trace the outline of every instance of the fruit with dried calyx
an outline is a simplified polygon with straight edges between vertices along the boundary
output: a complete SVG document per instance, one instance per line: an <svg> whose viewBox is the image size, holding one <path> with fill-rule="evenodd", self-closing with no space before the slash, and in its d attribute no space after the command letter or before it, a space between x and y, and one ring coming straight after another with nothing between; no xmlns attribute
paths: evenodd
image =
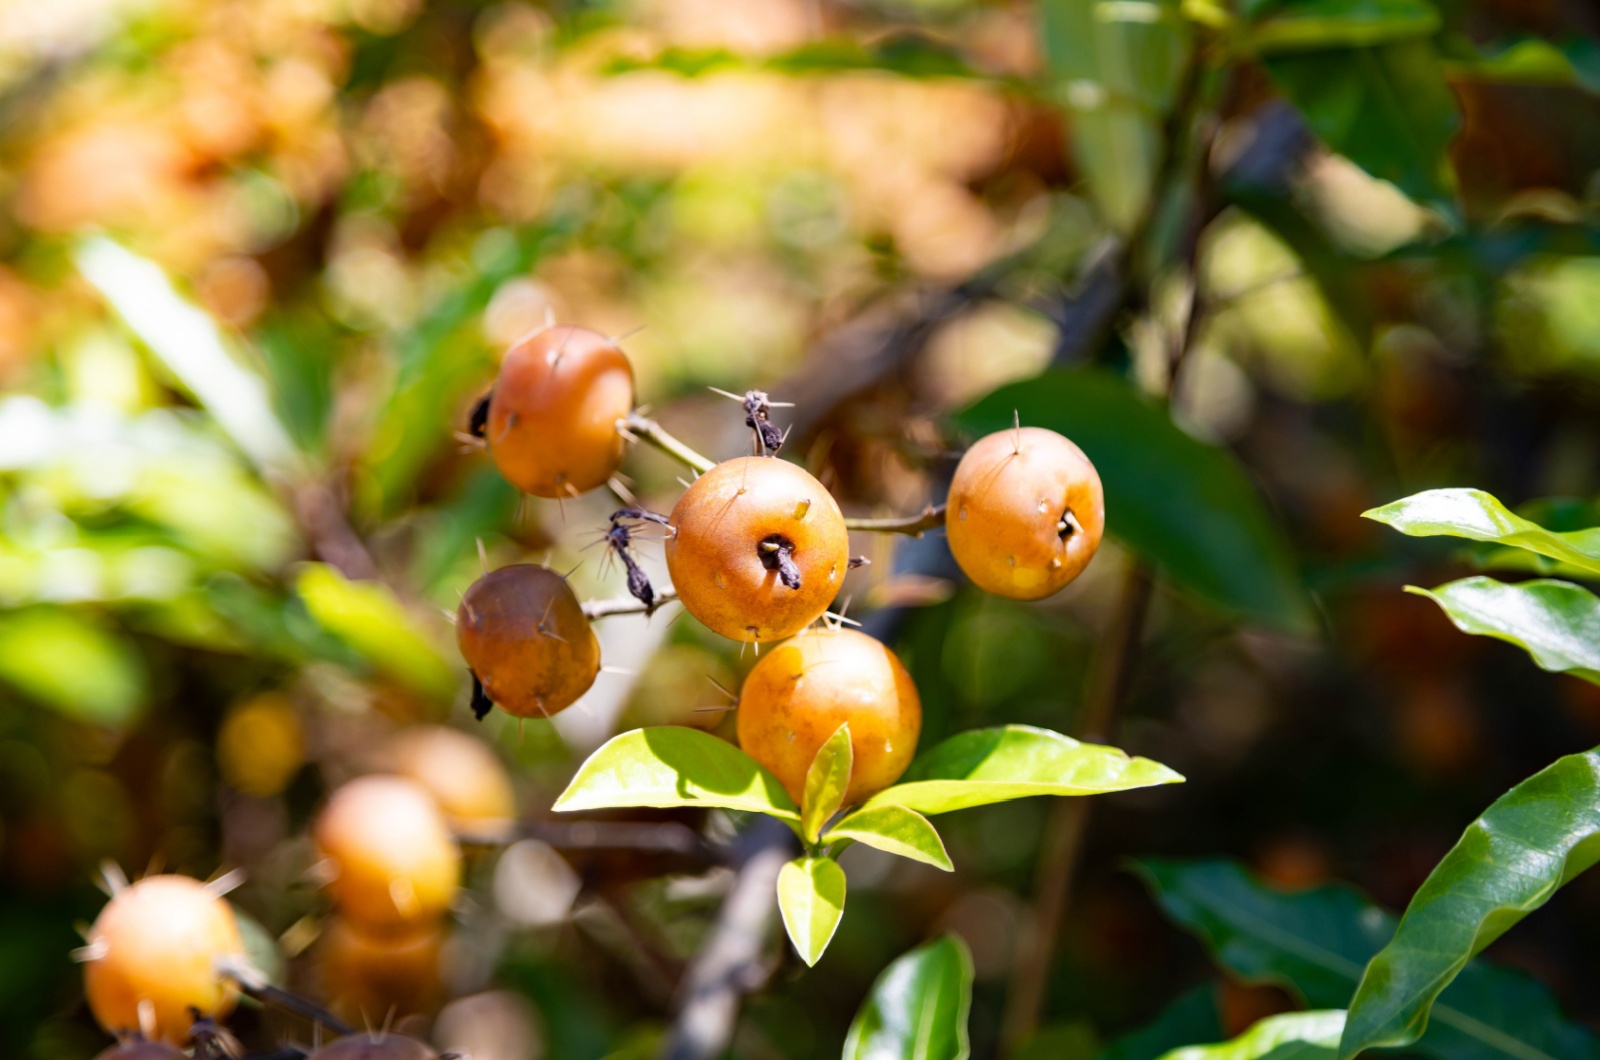
<svg viewBox="0 0 1600 1060"><path fill-rule="evenodd" d="M822 616L837 595L849 566L848 535L840 508L827 489L804 469L775 457L753 457L724 461L696 479L681 496L670 517L671 532L664 545L672 583L686 609L711 630L735 640L764 643L789 637Z"/></svg>
<svg viewBox="0 0 1600 1060"><path fill-rule="evenodd" d="M202 1017L224 1017L235 1005L239 988L221 969L229 962L245 962L245 945L237 922L229 903L195 878L158 874L122 888L104 908L89 931L84 956L85 989L89 1006L98 1023L110 1033L139 1033L149 1040L181 1044L188 1041L196 1010Z"/></svg>
<svg viewBox="0 0 1600 1060"><path fill-rule="evenodd" d="M1083 451L1060 434L1041 428L1019 427L989 435L973 445L961 459L951 482L945 518L950 547L960 567L977 586L996 595L1025 600L1040 599L1061 590L1084 570L1098 549L1104 529L1104 497L1099 475Z"/></svg>
<svg viewBox="0 0 1600 1060"><path fill-rule="evenodd" d="M461 853L436 803L422 787L404 777L372 774L352 781L335 791L313 825L313 839L320 854L328 862L330 890L342 916L370 932L396 934L415 930L440 918L453 902L460 879Z"/></svg>
<svg viewBox="0 0 1600 1060"><path fill-rule="evenodd" d="M517 564L486 573L467 590L458 606L456 626L458 648L481 689L482 699L475 698L474 709L480 718L488 711L484 699L518 717L549 717L568 707L591 687L600 669L599 642L570 586L562 576L539 565Z"/></svg>
<svg viewBox="0 0 1600 1060"><path fill-rule="evenodd" d="M572 497L605 484L616 471L624 453L625 441L615 425L633 409L633 373L627 358L612 339L582 327L556 326L543 329L513 346L506 355L482 416L482 434L497 468L519 491L547 498Z"/></svg>
<svg viewBox="0 0 1600 1060"><path fill-rule="evenodd" d="M821 629L805 632L763 654L744 681L739 700L737 724L740 747L775 775L798 805L802 799L806 775L819 748L844 722L849 724L853 760L844 805L856 804L895 782L909 765L915 752L921 725L920 699L910 675L892 651L869 635L848 629Z"/></svg>

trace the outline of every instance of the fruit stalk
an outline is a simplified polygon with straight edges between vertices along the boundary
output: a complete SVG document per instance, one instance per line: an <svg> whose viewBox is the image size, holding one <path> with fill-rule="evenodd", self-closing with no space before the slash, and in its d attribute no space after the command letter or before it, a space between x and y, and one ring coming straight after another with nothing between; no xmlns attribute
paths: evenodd
<svg viewBox="0 0 1600 1060"><path fill-rule="evenodd" d="M219 974L235 982L243 993L264 1004L292 1012L341 1035L354 1034L355 1029L328 1010L307 998L288 990L273 985L257 970L242 962L228 962L217 968Z"/></svg>
<svg viewBox="0 0 1600 1060"><path fill-rule="evenodd" d="M682 463L698 474L703 474L715 466L715 462L700 454L670 434L655 421L634 411L617 421L617 427L624 435L645 442Z"/></svg>
<svg viewBox="0 0 1600 1060"><path fill-rule="evenodd" d="M911 516L876 519L864 518L845 518L846 529L857 531L885 533L897 533L920 538L924 532L944 526L946 505L928 505L921 513Z"/></svg>
<svg viewBox="0 0 1600 1060"><path fill-rule="evenodd" d="M593 600L582 603L583 614L591 620L618 615L635 614L650 614L666 603L677 599L677 593L669 588L656 592L652 603L648 605L630 595L602 600Z"/></svg>

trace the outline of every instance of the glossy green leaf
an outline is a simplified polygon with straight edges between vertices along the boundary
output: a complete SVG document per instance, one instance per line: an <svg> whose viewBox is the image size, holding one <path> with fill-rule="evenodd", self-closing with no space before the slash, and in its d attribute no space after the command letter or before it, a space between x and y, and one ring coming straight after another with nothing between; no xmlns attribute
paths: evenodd
<svg viewBox="0 0 1600 1060"><path fill-rule="evenodd" d="M1540 667L1551 672L1568 672L1600 684L1600 598L1582 587L1566 582L1544 579L1511 584L1480 576L1454 581L1430 591L1409 585L1406 591L1428 597L1440 605L1457 628L1471 634L1491 636L1523 647Z"/></svg>
<svg viewBox="0 0 1600 1060"><path fill-rule="evenodd" d="M1600 527L1556 533L1508 510L1499 500L1485 491L1467 488L1428 490L1363 513L1363 517L1384 523L1411 536L1451 536L1521 548L1600 577Z"/></svg>
<svg viewBox="0 0 1600 1060"><path fill-rule="evenodd" d="M864 806L898 805L929 815L1038 795L1090 795L1183 781L1183 777L1161 764L1104 745L1085 744L1052 731L1020 725L971 730L948 739L914 761L900 782L874 795Z"/></svg>
<svg viewBox="0 0 1600 1060"><path fill-rule="evenodd" d="M869 997L852 1022L843 1051L843 1060L965 1060L970 1051L967 1027L974 973L971 958L963 941L948 934L898 957L876 978Z"/></svg>
<svg viewBox="0 0 1600 1060"><path fill-rule="evenodd" d="M801 857L784 865L777 880L778 904L787 933L796 950L808 966L814 966L827 948L841 919L846 897L846 878L843 870L834 859L823 857Z"/></svg>
<svg viewBox="0 0 1600 1060"><path fill-rule="evenodd" d="M941 838L930 821L920 813L902 806L885 804L863 808L844 817L821 838L827 843L850 840L949 871L954 870Z"/></svg>
<svg viewBox="0 0 1600 1060"><path fill-rule="evenodd" d="M1096 465L1104 486L1108 532L1159 567L1169 579L1229 613L1251 621L1300 632L1314 628L1312 613L1285 538L1251 481L1230 452L1191 438L1172 423L1165 411L1136 392L1126 380L1102 371L1051 371L1033 379L1000 388L959 415L960 424L975 435L1009 428L1016 413L1024 424L1054 429L1076 442Z"/></svg>
<svg viewBox="0 0 1600 1060"><path fill-rule="evenodd" d="M1171 108L1190 44L1189 30L1177 0L1140 0L1134 3L1106 3L1099 0L1048 0L1040 5L1041 39L1058 100L1070 113L1071 148L1097 204L1113 226L1125 232L1135 229L1149 206L1153 182L1165 149L1162 137L1163 115Z"/></svg>
<svg viewBox="0 0 1600 1060"><path fill-rule="evenodd" d="M1287 1013L1259 1020L1241 1035L1219 1044L1186 1046L1168 1052L1159 1060L1295 1060L1334 1060L1340 1035L1345 1025L1345 1013L1342 1009Z"/></svg>
<svg viewBox="0 0 1600 1060"><path fill-rule="evenodd" d="M1556 890L1600 859L1600 749L1564 757L1502 795L1471 825L1418 889L1389 944L1368 963L1350 1006L1348 1023L1340 1047L1340 1058L1348 1058L1372 1047L1408 1045L1422 1036L1440 994L1478 952L1548 900Z"/></svg>
<svg viewBox="0 0 1600 1060"><path fill-rule="evenodd" d="M707 733L687 727L655 727L634 730L614 737L588 757L552 808L560 812L636 806L662 807L683 806L719 807L763 813L798 823L799 813L777 779L741 750Z"/></svg>
<svg viewBox="0 0 1600 1060"><path fill-rule="evenodd" d="M1220 964L1250 982L1272 982L1290 989L1311 1007L1326 1008L1348 1003L1365 965L1393 936L1396 919L1347 886L1332 885L1291 893L1270 889L1231 861L1183 862L1152 860L1137 865L1167 914L1206 943ZM1433 1022L1413 1051L1444 1060L1593 1060L1600 1055L1600 1044L1590 1032L1565 1018L1549 992L1530 976L1477 959L1469 963L1433 1009Z"/></svg>
<svg viewBox="0 0 1600 1060"><path fill-rule="evenodd" d="M1376 177L1391 182L1418 203L1439 208L1454 218L1456 181L1447 150L1461 124L1458 102L1447 85L1442 64L1430 40L1418 38L1371 47L1323 50L1267 56L1264 62L1270 75L1326 145Z"/></svg>
<svg viewBox="0 0 1600 1060"><path fill-rule="evenodd" d="M1466 78L1524 84L1566 86L1581 88L1592 93L1600 93L1600 43L1581 36L1571 36L1557 41L1528 37L1503 42L1497 46L1480 49L1469 39L1459 37L1460 47L1449 55L1448 68L1453 75Z"/></svg>
<svg viewBox="0 0 1600 1060"><path fill-rule="evenodd" d="M1172 1049L1193 1042L1219 1039L1224 1035L1218 1005L1217 986L1207 983L1189 990L1175 999L1151 1022L1118 1038L1097 1056L1097 1060L1156 1060Z"/></svg>
<svg viewBox="0 0 1600 1060"><path fill-rule="evenodd" d="M345 643L375 667L421 692L442 698L452 696L461 683L458 668L447 661L433 637L384 584L373 581L350 581L329 565L310 563L301 566L295 581L295 589L310 615L327 631Z"/></svg>
<svg viewBox="0 0 1600 1060"><path fill-rule="evenodd" d="M60 607L40 607L0 614L0 679L68 717L104 725L123 725L135 719L146 701L148 678L141 658L126 641L101 626Z"/></svg>
<svg viewBox="0 0 1600 1060"><path fill-rule="evenodd" d="M848 724L841 725L818 750L808 771L802 795L801 818L803 838L809 843L816 842L823 826L839 810L849 783L853 760L853 753Z"/></svg>
<svg viewBox="0 0 1600 1060"><path fill-rule="evenodd" d="M1299 50L1361 47L1434 34L1442 23L1438 11L1428 0L1289 0L1274 9L1271 14L1251 27L1246 37L1247 46L1261 53Z"/></svg>

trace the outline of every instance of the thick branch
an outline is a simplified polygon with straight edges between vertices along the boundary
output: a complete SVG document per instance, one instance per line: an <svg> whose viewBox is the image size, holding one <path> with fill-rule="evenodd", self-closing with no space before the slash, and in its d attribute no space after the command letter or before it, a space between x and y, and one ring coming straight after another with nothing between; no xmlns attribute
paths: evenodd
<svg viewBox="0 0 1600 1060"><path fill-rule="evenodd" d="M897 533L920 538L925 531L944 527L946 505L927 506L921 513L913 516L877 519L845 518L846 529L866 532Z"/></svg>
<svg viewBox="0 0 1600 1060"><path fill-rule="evenodd" d="M678 599L675 590L667 589L657 592L652 603L648 605L631 596L618 597L604 600L594 600L583 603L582 609L586 617L591 620L618 615L635 614L651 614L665 603Z"/></svg>
<svg viewBox="0 0 1600 1060"><path fill-rule="evenodd" d="M705 473L715 466L715 462L697 452L670 434L655 421L634 412L617 421L618 429L628 436L647 443L677 460L698 474Z"/></svg>

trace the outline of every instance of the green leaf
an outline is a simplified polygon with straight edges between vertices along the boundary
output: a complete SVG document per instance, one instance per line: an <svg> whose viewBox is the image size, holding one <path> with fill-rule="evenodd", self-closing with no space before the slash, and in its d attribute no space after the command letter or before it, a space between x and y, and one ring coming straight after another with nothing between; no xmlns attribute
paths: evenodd
<svg viewBox="0 0 1600 1060"><path fill-rule="evenodd" d="M1500 82L1574 87L1600 94L1600 44L1583 37L1572 36L1555 41L1532 37L1509 40L1480 50L1469 37L1454 38L1460 46L1448 53L1448 68L1454 76Z"/></svg>
<svg viewBox="0 0 1600 1060"><path fill-rule="evenodd" d="M318 624L357 652L372 665L421 692L440 698L451 697L460 685L459 671L447 661L430 632L424 629L387 586L375 581L350 581L328 564L308 563L301 566L295 581L296 592Z"/></svg>
<svg viewBox="0 0 1600 1060"><path fill-rule="evenodd" d="M823 826L840 808L850 779L853 759L853 751L848 725L844 722L818 750L808 771L802 795L801 820L803 837L807 843L815 843Z"/></svg>
<svg viewBox="0 0 1600 1060"><path fill-rule="evenodd" d="M1171 108L1190 46L1189 29L1176 0L1141 0L1129 3L1106 3L1099 0L1048 0L1040 5L1041 38L1057 98L1071 114L1070 131L1072 148L1096 203L1112 225L1125 233L1136 229L1149 206L1153 183L1165 149L1162 135L1163 117Z"/></svg>
<svg viewBox="0 0 1600 1060"><path fill-rule="evenodd" d="M1217 1000L1217 989L1213 984L1207 983L1187 991L1174 1000L1150 1023L1118 1038L1098 1056L1097 1060L1156 1060L1171 1049L1190 1042L1220 1038L1223 1034Z"/></svg>
<svg viewBox="0 0 1600 1060"><path fill-rule="evenodd" d="M1273 55L1263 60L1271 76L1325 144L1375 177L1392 182L1416 202L1438 208L1454 219L1456 183L1447 150L1460 125L1459 106L1446 81L1443 66L1430 40L1419 38L1371 47Z"/></svg>
<svg viewBox="0 0 1600 1060"><path fill-rule="evenodd" d="M929 815L1037 795L1089 795L1184 781L1181 776L1164 765L1107 746L1086 744L1049 730L1017 725L967 731L945 741L912 763L901 782L874 795L863 806L897 805Z"/></svg>
<svg viewBox="0 0 1600 1060"><path fill-rule="evenodd" d="M1600 684L1600 597L1572 583L1543 579L1511 584L1480 576L1454 581L1430 591L1409 585L1405 591L1431 598L1443 608L1452 622L1465 633L1495 637L1526 649L1540 668L1554 672L1567 672Z"/></svg>
<svg viewBox="0 0 1600 1060"><path fill-rule="evenodd" d="M843 870L834 859L823 857L802 857L783 865L777 881L778 902L786 930L796 950L808 966L814 966L828 946L842 916L846 894L846 878Z"/></svg>
<svg viewBox="0 0 1600 1060"><path fill-rule="evenodd" d="M125 640L64 608L40 607L0 614L0 679L70 718L116 727L134 720L146 701L148 678L141 657Z"/></svg>
<svg viewBox="0 0 1600 1060"><path fill-rule="evenodd" d="M1422 1036L1437 998L1477 953L1550 898L1556 890L1600 859L1600 750L1564 757L1502 795L1471 825L1418 889L1389 944L1369 962L1352 1001L1339 1055L1346 1059L1372 1047L1408 1045Z"/></svg>
<svg viewBox="0 0 1600 1060"><path fill-rule="evenodd" d="M634 730L614 737L589 756L552 808L560 812L636 806L662 807L683 806L719 807L763 813L797 823L800 815L778 780L744 752L705 732L684 727L654 727Z"/></svg>
<svg viewBox="0 0 1600 1060"><path fill-rule="evenodd" d="M1204 940L1220 964L1250 982L1270 982L1289 988L1311 1007L1326 1008L1348 1003L1366 963L1393 935L1396 919L1344 884L1286 894L1267 888L1236 864L1224 861L1183 862L1152 860L1137 865L1169 916ZM1567 1020L1543 985L1521 973L1480 960L1469 963L1434 1009L1434 1020L1413 1050L1443 1060L1574 1060L1600 1058L1600 1043L1585 1029Z"/></svg>
<svg viewBox="0 0 1600 1060"><path fill-rule="evenodd" d="M1030 380L1000 388L959 415L959 423L973 434L987 434L1012 426L1014 411L1024 424L1054 429L1076 442L1096 465L1104 485L1109 532L1162 570L1170 579L1228 613L1271 626L1302 632L1313 629L1313 616L1286 540L1250 479L1229 451L1196 440L1174 425L1164 410L1141 396L1125 380L1103 371L1051 371Z"/></svg>
<svg viewBox="0 0 1600 1060"><path fill-rule="evenodd" d="M964 1060L970 1053L967 1027L974 973L971 958L963 941L948 934L898 957L876 979L868 998L852 1022L843 1051L843 1060Z"/></svg>
<svg viewBox="0 0 1600 1060"><path fill-rule="evenodd" d="M913 810L897 805L877 805L858 810L845 817L822 837L824 843L850 840L949 871L954 870L941 838L927 818Z"/></svg>
<svg viewBox="0 0 1600 1060"><path fill-rule="evenodd" d="M1289 0L1251 28L1246 39L1248 47L1260 53L1317 49L1362 47L1433 34L1440 28L1441 20L1437 9L1425 0Z"/></svg>
<svg viewBox="0 0 1600 1060"><path fill-rule="evenodd" d="M1334 1060L1340 1035L1345 1025L1345 1012L1341 1009L1280 1014L1260 1020L1238 1037L1219 1044L1186 1046L1167 1053L1159 1060L1299 1060Z"/></svg>
<svg viewBox="0 0 1600 1060"><path fill-rule="evenodd" d="M1413 537L1452 536L1524 549L1600 577L1600 527L1556 533L1510 511L1497 498L1482 490L1463 488L1428 490L1363 513L1363 517L1379 521Z"/></svg>

